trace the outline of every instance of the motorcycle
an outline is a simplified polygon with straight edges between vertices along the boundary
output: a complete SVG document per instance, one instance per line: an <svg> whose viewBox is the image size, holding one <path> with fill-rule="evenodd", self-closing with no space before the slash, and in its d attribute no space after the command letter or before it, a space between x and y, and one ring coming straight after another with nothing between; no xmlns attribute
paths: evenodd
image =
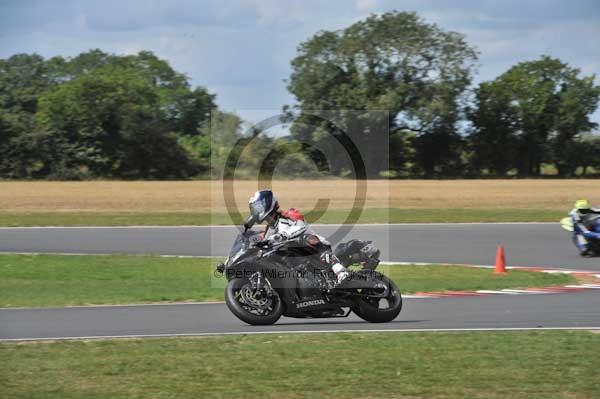
<svg viewBox="0 0 600 399"><path fill-rule="evenodd" d="M584 237L588 242L590 250L589 256L600 256L600 215L594 213L592 214L584 215L582 218L582 222L587 229L594 235L599 238L589 237ZM562 228L567 231L571 232L575 232L575 227L573 221L571 217L564 217L560 222ZM574 234L573 240L577 240L578 236Z"/></svg>
<svg viewBox="0 0 600 399"><path fill-rule="evenodd" d="M335 277L328 267L319 261L317 256L309 251L302 241L304 237L278 242L270 242L261 240L259 233L252 230L244 230L235 240L226 261L218 266L217 270L225 276L228 282L225 291L225 301L230 311L241 320L252 325L272 325L282 316L297 318L318 318L347 317L352 311L364 320L375 323L388 322L397 317L402 308L401 292L393 281L382 274L375 271L378 262L364 262L361 269L350 272L350 277L340 285L336 285Z"/></svg>

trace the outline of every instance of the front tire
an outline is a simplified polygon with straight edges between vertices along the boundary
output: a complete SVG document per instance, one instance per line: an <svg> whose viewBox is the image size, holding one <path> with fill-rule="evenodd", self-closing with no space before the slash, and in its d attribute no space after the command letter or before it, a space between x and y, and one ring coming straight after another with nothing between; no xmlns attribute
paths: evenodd
<svg viewBox="0 0 600 399"><path fill-rule="evenodd" d="M402 299L400 290L393 281L385 276L382 275L378 278L380 279L389 286L389 294L387 298L361 298L356 300L356 306L352 309L354 313L364 320L373 323L382 323L392 321L398 316L402 309ZM385 308L380 308L381 300L384 299L386 300L389 306Z"/></svg>
<svg viewBox="0 0 600 399"><path fill-rule="evenodd" d="M272 325L280 318L284 311L282 301L277 293L274 289L272 295L269 299L260 298L255 300L256 307L244 300L243 290L248 290L251 285L249 279L239 278L230 280L225 290L225 301L230 311L241 320L251 325Z"/></svg>

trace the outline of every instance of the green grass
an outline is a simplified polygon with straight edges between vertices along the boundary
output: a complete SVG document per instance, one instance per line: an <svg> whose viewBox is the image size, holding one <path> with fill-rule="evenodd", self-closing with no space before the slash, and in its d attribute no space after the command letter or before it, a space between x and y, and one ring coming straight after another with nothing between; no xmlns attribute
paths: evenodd
<svg viewBox="0 0 600 399"><path fill-rule="evenodd" d="M505 274L494 274L493 270L485 268L476 268L456 266L396 266L380 265L377 270L391 277L398 285L402 292L408 293L465 290L517 288L537 287L572 284L578 282L573 276L564 274L553 274L515 270L510 270Z"/></svg>
<svg viewBox="0 0 600 399"><path fill-rule="evenodd" d="M0 211L0 226L12 227L23 226L108 226L145 225L226 225L232 223L228 215L219 213L167 212L12 212ZM364 209L358 223L430 223L453 222L556 222L566 214L566 210L530 209L484 209L462 208L410 209L374 209ZM345 222L349 212L345 210L328 210L322 217L317 218L315 214L308 214L307 219L311 222L334 224ZM235 223L241 223L240 219Z"/></svg>
<svg viewBox="0 0 600 399"><path fill-rule="evenodd" d="M214 277L214 267L219 260L203 258L169 258L150 256L129 256L123 255L95 256L32 255L0 255L0 307L42 307L71 305L222 300L225 283L224 277ZM576 279L567 275L558 275L520 271L511 271L504 275L494 275L492 270L449 266L430 267L426 266L391 266L381 265L379 270L388 275L397 282L403 292L488 289L533 287L574 283Z"/></svg>
<svg viewBox="0 0 600 399"><path fill-rule="evenodd" d="M600 347L600 335L585 331L547 331L541 332L401 333L351 333L209 337L193 339L166 339L60 342L19 344L9 343L0 344L0 389L5 399L28 398L111 398L358 398L425 398L430 399L495 398L551 399L555 398L592 399L600 397L598 378L600 358L594 348Z"/></svg>
<svg viewBox="0 0 600 399"><path fill-rule="evenodd" d="M211 288L211 275L217 260L204 258L166 258L147 256L71 256L49 255L0 255L0 306L4 307L81 305L86 304L109 304L195 300L199 301L212 300L221 300L223 296L223 288L217 285Z"/></svg>

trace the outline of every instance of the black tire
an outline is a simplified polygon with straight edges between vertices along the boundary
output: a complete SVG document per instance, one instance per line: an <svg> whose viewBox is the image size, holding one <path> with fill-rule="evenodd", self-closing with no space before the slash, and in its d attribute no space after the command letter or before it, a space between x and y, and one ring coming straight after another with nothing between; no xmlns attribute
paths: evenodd
<svg viewBox="0 0 600 399"><path fill-rule="evenodd" d="M251 325L272 325L280 318L284 310L282 302L276 291L274 292L272 309L268 314L262 315L253 313L249 310L249 306L238 300L236 295L239 290L247 284L249 284L249 279L238 278L230 280L225 290L225 301L230 311L241 320Z"/></svg>
<svg viewBox="0 0 600 399"><path fill-rule="evenodd" d="M400 290L393 281L385 276L381 275L378 277L385 283L389 284L390 290L390 294L387 299L389 304L389 308L382 309L378 307L380 298L375 298L371 301L361 298L357 299L356 306L352 309L354 313L364 320L373 323L381 323L393 321L398 316L402 309L402 299Z"/></svg>

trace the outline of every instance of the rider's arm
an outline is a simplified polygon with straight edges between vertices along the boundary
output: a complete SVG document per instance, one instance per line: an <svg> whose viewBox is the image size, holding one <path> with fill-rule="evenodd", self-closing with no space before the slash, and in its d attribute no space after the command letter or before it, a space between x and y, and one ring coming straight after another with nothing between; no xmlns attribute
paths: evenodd
<svg viewBox="0 0 600 399"><path fill-rule="evenodd" d="M574 233L583 235L584 238L591 239L600 240L600 233L595 232L588 229L582 221L579 212L573 211L571 215L573 221Z"/></svg>
<svg viewBox="0 0 600 399"><path fill-rule="evenodd" d="M600 240L600 233L596 233L587 229L586 230L582 230L581 233L585 238L589 239Z"/></svg>
<svg viewBox="0 0 600 399"><path fill-rule="evenodd" d="M585 224L580 221L575 221L575 219L573 224L575 233L576 232L580 232L584 234L589 232L589 230L585 225Z"/></svg>
<svg viewBox="0 0 600 399"><path fill-rule="evenodd" d="M277 224L276 234L280 234L287 239L294 239L299 237L303 235L306 231L308 227L305 221L301 220L293 220L285 218L280 218Z"/></svg>
<svg viewBox="0 0 600 399"><path fill-rule="evenodd" d="M581 215L577 209L573 209L569 214L571 218L573 223L574 231L576 232L580 231L581 232L587 232L588 230L582 222Z"/></svg>

